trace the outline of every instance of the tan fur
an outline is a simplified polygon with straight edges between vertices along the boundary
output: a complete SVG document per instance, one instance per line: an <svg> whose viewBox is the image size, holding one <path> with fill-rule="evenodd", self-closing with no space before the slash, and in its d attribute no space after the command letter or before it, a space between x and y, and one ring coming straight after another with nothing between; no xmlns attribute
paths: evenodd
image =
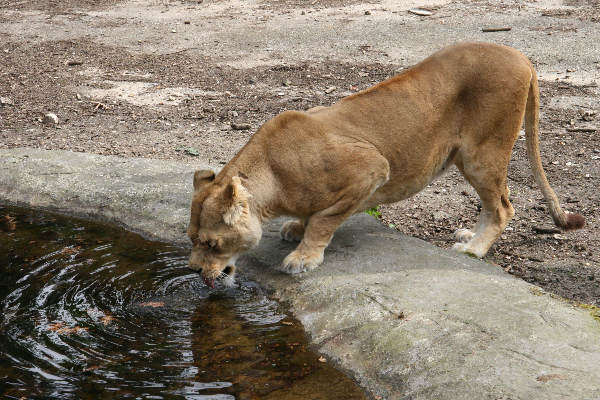
<svg viewBox="0 0 600 400"><path fill-rule="evenodd" d="M281 215L293 216L299 219L284 224L280 235L287 240L300 240L298 247L283 260L282 271L296 273L313 269L323 261L323 252L338 226L351 215L382 203L396 202L412 196L454 164L481 197L482 207L480 218L473 231L460 230L454 249L482 257L502 232L514 213L506 183L508 161L525 116L527 148L535 179L548 202L550 212L556 224L564 229L575 229L583 226L583 217L563 212L543 172L538 147L539 97L535 70L527 58L515 49L491 44L471 43L449 47L433 55L409 70L380 84L348 97L329 107L316 107L307 112L287 111L266 122L237 155L216 176L210 171L197 171L195 178L195 190L188 234L194 243L190 264L193 269L200 270L208 283L212 283L237 255L257 244L262 233L260 226L266 219Z"/></svg>

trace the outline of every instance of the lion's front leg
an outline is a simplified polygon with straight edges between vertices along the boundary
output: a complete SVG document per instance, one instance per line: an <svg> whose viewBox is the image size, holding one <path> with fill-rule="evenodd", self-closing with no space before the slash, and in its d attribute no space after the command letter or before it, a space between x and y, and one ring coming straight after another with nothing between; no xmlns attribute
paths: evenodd
<svg viewBox="0 0 600 400"><path fill-rule="evenodd" d="M330 208L321 212L317 213L310 217L307 224L301 241L297 248L286 257L283 262L281 268L282 271L290 274L295 274L312 270L323 262L324 254L324 250L330 242L334 232L347 217L345 212L343 216L337 215L338 216L326 215L330 212Z"/></svg>
<svg viewBox="0 0 600 400"><path fill-rule="evenodd" d="M338 227L349 217L355 213L364 202L372 196L375 191L389 179L389 163L378 152L365 150L361 148L351 153L353 157L351 161L359 164L361 168L353 169L354 175L348 177L349 185L337 193L332 193L331 197L337 200L333 205L310 216L305 224L302 239L297 248L284 259L281 270L287 273L294 274L312 270L323 262L325 249L328 245ZM293 221L289 227L300 228Z"/></svg>

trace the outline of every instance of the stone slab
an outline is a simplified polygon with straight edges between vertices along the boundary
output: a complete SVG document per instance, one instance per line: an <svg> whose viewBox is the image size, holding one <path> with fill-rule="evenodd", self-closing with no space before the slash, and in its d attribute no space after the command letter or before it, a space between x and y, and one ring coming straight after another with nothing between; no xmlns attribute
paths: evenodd
<svg viewBox="0 0 600 400"><path fill-rule="evenodd" d="M286 303L303 324L316 348L340 368L348 372L374 397L392 399L600 399L600 323L585 310L516 278L489 264L400 234L378 223L371 216L359 215L350 219L339 229L325 255L325 264L312 272L290 277L273 269L294 246L277 238L280 219L267 224L261 245L239 261L242 273L272 290L273 296ZM79 153L25 149L0 150L0 201L66 213L117 224L151 238L187 246L186 229L193 171L188 165L147 159L127 159ZM198 162L198 168L208 167Z"/></svg>

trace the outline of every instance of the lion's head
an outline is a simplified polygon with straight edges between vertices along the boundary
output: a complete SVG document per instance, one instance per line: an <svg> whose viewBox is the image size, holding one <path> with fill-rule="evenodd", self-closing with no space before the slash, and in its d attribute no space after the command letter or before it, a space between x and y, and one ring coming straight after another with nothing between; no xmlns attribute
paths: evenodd
<svg viewBox="0 0 600 400"><path fill-rule="evenodd" d="M204 170L197 170L194 176L194 192L191 207L190 221L187 233L193 245L189 261L190 268L201 273L204 282L209 286L213 287L216 280L223 279L224 284L233 285L233 275L235 271L235 261L241 253L257 245L262 235L260 220L252 214L250 204L251 195L243 185L240 178L236 176L229 178L215 179L214 171Z"/></svg>

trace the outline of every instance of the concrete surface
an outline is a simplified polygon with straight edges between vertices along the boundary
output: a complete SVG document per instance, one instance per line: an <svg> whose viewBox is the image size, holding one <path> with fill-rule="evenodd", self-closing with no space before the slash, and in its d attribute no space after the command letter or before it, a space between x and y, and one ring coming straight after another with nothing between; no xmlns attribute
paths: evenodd
<svg viewBox="0 0 600 400"><path fill-rule="evenodd" d="M291 64L313 60L333 59L353 62L374 62L412 65L444 46L460 41L490 41L515 47L536 61L538 70L543 79L563 78L569 68L567 81L582 84L600 79L600 31L597 24L581 17L594 12L594 2L550 0L518 1L499 1L433 0L426 2L413 0L335 1L240 0L191 2L128 0L105 9L60 15L51 15L36 11L3 11L12 21L0 25L0 32L22 40L73 40L91 38L106 45L124 48L133 53L162 54L190 51L216 59L222 64L244 69L257 66ZM435 10L431 17L420 17L406 12L413 7L425 7ZM481 28L512 27L508 32L483 33Z"/></svg>
<svg viewBox="0 0 600 400"><path fill-rule="evenodd" d="M600 399L600 321L594 319L587 310L574 306L514 277L491 265L399 234L377 223L371 216L358 215L342 226L326 252L325 264L314 271L298 276L283 275L270 267L279 263L292 246L278 239L278 221L268 224L261 245L240 261L241 273L272 289L273 296L286 303L303 324L315 346L332 362L350 374L377 399ZM183 164L142 159L126 159L68 152L13 149L0 151L0 201L58 211L119 224L153 238L184 244L193 171Z"/></svg>

